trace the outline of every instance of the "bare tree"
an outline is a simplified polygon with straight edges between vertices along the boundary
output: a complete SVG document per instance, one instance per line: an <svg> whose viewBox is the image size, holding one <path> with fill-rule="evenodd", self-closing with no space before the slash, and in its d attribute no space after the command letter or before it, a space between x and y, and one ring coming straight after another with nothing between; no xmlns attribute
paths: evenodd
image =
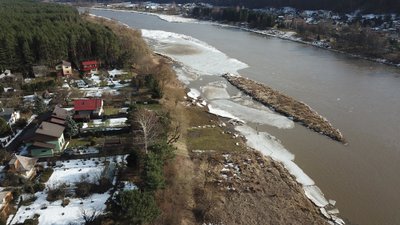
<svg viewBox="0 0 400 225"><path fill-rule="evenodd" d="M88 209L81 208L80 211L81 211L81 215L86 224L90 224L96 220L96 219L100 214L100 213L97 209L93 208L90 210L86 210Z"/></svg>
<svg viewBox="0 0 400 225"><path fill-rule="evenodd" d="M143 141L144 145L144 150L147 155L148 152L148 148L149 144L152 144L159 136L162 130L160 126L159 119L155 112L149 110L144 108L140 108L135 112L134 121L136 123L139 125L140 131L142 134Z"/></svg>
<svg viewBox="0 0 400 225"><path fill-rule="evenodd" d="M179 122L175 123L176 124L171 125L167 135L167 144L172 144L176 142L177 142L181 135L181 126Z"/></svg>

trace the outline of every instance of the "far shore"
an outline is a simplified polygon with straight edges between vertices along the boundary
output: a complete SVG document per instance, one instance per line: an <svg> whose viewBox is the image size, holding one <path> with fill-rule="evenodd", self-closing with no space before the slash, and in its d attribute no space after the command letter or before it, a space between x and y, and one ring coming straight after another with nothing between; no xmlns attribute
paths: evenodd
<svg viewBox="0 0 400 225"><path fill-rule="evenodd" d="M198 20L200 22L209 22L209 23L217 26L228 27L266 36L278 38L284 40L291 41L312 46L326 50L346 55L352 57L369 61L377 63L395 67L400 68L400 63L398 64L394 63L382 58L373 58L360 55L343 51L337 49L329 48L303 40L287 34L293 31L285 31L277 29L260 30L256 29L252 29L244 26L232 24L228 24L214 21L202 20L195 19L190 17L184 17L178 14L174 15L165 14L152 12L124 9L112 9L101 7L95 6L97 7L90 7L94 9L114 11L131 12L156 16L161 15L165 15L174 16L186 19ZM166 20L160 17L158 17L162 20ZM171 22L176 22L175 20Z"/></svg>

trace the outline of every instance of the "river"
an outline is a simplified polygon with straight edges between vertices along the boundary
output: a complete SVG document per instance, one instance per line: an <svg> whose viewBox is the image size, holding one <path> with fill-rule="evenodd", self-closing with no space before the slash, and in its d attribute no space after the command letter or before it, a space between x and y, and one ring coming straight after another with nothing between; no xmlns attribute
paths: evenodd
<svg viewBox="0 0 400 225"><path fill-rule="evenodd" d="M285 148L295 155L295 161L315 182L329 199L335 199L342 216L350 224L381 225L393 225L400 224L400 99L400 69L360 59L302 44L225 27L204 23L171 23L154 16L135 13L92 10L91 13L110 18L114 18L134 28L150 30L161 30L186 35L202 41L224 53L228 56L249 65L245 68L236 63L240 75L256 80L306 103L326 118L343 133L349 144L346 146L311 131L296 123L292 129L286 129L266 123L260 124L249 122L253 127L277 137ZM223 81L217 78L205 78L188 82L189 87L203 85L208 79ZM188 49L183 55L188 57L196 51ZM206 62L215 66L221 65L210 62ZM233 88L228 88L231 94Z"/></svg>

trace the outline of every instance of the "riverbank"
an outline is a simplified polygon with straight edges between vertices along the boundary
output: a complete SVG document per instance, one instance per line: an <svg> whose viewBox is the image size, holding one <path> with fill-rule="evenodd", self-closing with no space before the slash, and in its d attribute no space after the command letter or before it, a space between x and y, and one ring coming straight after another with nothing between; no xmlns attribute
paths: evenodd
<svg viewBox="0 0 400 225"><path fill-rule="evenodd" d="M310 129L327 136L339 142L346 143L345 139L338 129L335 129L329 121L317 113L317 112L307 105L292 98L255 81L238 76L233 76L228 74L224 74L223 77L234 86L245 93L249 95L254 99L259 102L290 118L293 118L293 121L298 122Z"/></svg>
<svg viewBox="0 0 400 225"><path fill-rule="evenodd" d="M180 82L177 77L173 76L169 80L165 90L165 96L162 101L162 105L171 113L171 117L181 125L181 137L176 144L177 150L176 159L165 167L167 179L167 187L157 195L163 212L154 224L164 224L166 220L174 224L293 224L301 221L305 224L328 224L329 220L337 219L336 214L328 214L326 209L315 205L307 196L303 188L282 164L247 146L246 141L242 135L235 130L235 123L231 124L229 120L209 113L206 107L198 104L201 100L194 96L197 100L186 97L185 85ZM157 54L158 57L174 61L167 56ZM326 208L333 209L333 204Z"/></svg>

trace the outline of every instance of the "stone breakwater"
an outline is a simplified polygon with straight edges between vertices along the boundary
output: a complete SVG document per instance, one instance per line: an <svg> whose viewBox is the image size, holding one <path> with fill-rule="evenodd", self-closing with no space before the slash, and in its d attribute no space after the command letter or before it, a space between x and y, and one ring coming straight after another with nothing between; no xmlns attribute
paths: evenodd
<svg viewBox="0 0 400 225"><path fill-rule="evenodd" d="M271 108L277 112L293 119L293 121L298 122L310 129L327 136L339 142L346 143L345 139L339 130L333 127L330 122L319 114L309 106L302 102L296 100L290 97L270 88L263 84L240 76L236 76L229 74L224 74L223 77L234 86L250 96L257 101Z"/></svg>

